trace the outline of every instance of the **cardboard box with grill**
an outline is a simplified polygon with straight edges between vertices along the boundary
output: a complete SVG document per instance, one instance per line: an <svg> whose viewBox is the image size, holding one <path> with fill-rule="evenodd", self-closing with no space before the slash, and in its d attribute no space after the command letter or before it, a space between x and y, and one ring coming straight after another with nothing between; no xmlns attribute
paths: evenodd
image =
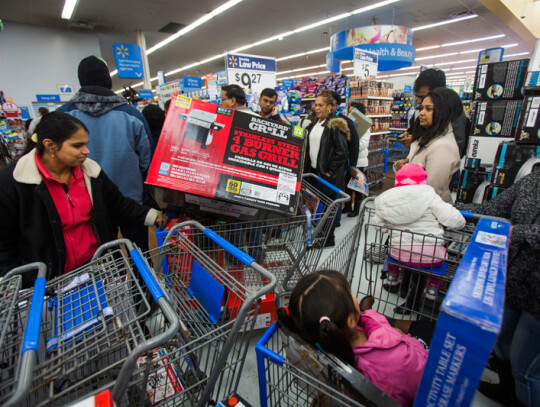
<svg viewBox="0 0 540 407"><path fill-rule="evenodd" d="M305 146L304 129L183 96L174 96L148 173L147 183L153 186L155 199L179 206L191 205L201 210L241 219L260 219L273 213L291 215L295 214L299 196Z"/></svg>

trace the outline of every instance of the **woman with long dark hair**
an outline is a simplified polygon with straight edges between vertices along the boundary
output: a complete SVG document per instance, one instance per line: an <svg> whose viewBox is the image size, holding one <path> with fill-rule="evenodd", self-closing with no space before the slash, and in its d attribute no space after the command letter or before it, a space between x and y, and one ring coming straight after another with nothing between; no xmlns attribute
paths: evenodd
<svg viewBox="0 0 540 407"><path fill-rule="evenodd" d="M445 202L452 203L451 195L449 186L453 175L459 168L460 158L459 149L454 136L451 123L463 112L462 102L455 91L445 88L437 88L430 91L421 104L419 117L420 125L415 127L411 146L407 158L399 161L394 164L395 173L406 163L417 163L422 165L428 173L428 185L432 186Z"/></svg>

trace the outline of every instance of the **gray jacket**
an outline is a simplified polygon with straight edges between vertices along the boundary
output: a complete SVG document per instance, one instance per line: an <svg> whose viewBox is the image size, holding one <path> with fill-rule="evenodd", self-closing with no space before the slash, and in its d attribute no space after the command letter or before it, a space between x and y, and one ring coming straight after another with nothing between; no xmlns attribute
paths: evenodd
<svg viewBox="0 0 540 407"><path fill-rule="evenodd" d="M490 201L479 204L463 204L457 205L458 209L476 213L508 218L514 227L511 236L513 247L509 250L506 290L506 300L511 305L531 313L535 318L540 319L540 171L536 171L522 179Z"/></svg>

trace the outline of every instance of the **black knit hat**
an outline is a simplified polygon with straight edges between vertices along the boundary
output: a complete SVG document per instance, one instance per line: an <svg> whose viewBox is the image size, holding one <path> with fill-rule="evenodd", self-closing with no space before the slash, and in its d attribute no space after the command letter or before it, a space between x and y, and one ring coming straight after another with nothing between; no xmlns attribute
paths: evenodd
<svg viewBox="0 0 540 407"><path fill-rule="evenodd" d="M78 68L78 77L81 86L100 86L108 89L112 89L112 80L105 62L96 56L89 56L81 61Z"/></svg>

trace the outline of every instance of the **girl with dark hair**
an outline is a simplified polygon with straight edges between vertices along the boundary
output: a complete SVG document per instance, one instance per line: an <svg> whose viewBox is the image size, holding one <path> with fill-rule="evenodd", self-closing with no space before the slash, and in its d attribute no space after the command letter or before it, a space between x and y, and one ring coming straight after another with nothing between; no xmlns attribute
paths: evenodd
<svg viewBox="0 0 540 407"><path fill-rule="evenodd" d="M98 246L117 237L119 222L132 222L143 223L148 226L161 221L161 214L156 210L141 206L136 202L123 196L102 170L97 163L87 158L89 151L86 146L88 142L88 130L80 120L66 113L55 112L44 115L36 129L36 148L0 172L0 268L0 276L16 266L37 261L47 263L50 279L77 268L90 260Z"/></svg>
<svg viewBox="0 0 540 407"><path fill-rule="evenodd" d="M349 284L344 276L336 271L326 270L302 276L292 292L288 308L279 308L277 317L286 327L299 335L307 342L335 355L345 362L355 367L378 387L403 406L411 406L420 383L427 358L427 352L424 346L416 339L391 326L385 317L370 309L373 302L373 297L366 297L359 303L351 292ZM406 329L413 329L410 321L400 326Z"/></svg>
<svg viewBox="0 0 540 407"><path fill-rule="evenodd" d="M393 171L397 172L405 163L417 163L422 165L428 173L428 185L432 186L445 202L452 203L449 185L453 175L459 168L460 159L459 150L453 133L452 122L461 115L463 108L460 98L455 91L445 88L437 88L430 91L423 100L420 111L419 118L420 126L415 127L408 157L395 163Z"/></svg>

